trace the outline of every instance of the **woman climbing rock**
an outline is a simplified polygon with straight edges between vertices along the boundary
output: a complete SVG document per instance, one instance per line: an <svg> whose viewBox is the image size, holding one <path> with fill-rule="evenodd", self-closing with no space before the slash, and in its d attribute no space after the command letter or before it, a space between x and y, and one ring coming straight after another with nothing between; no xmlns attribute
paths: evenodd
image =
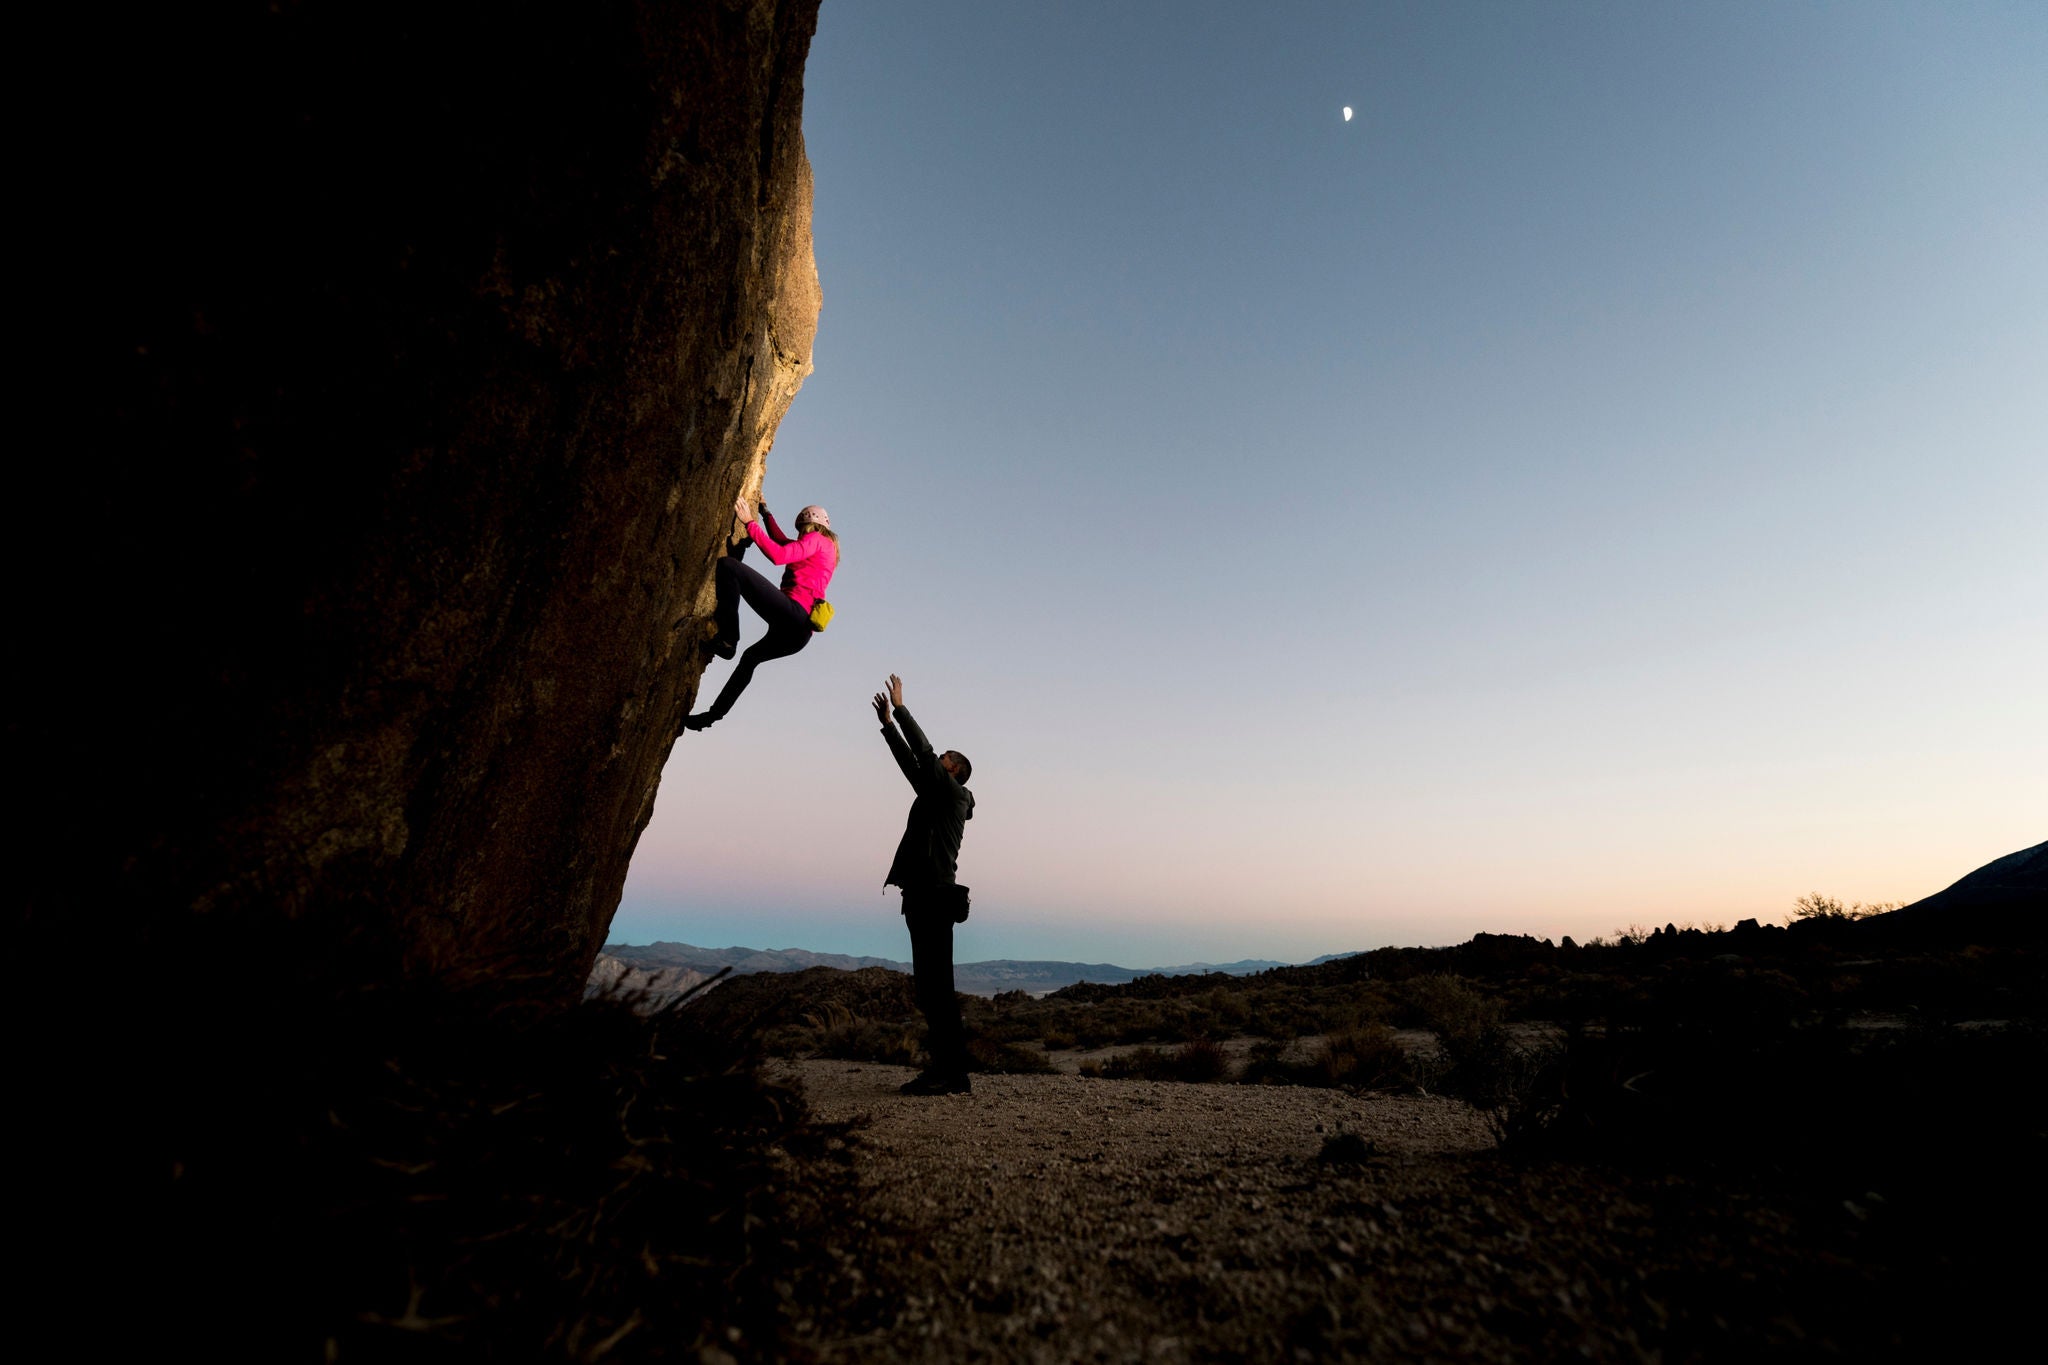
<svg viewBox="0 0 2048 1365"><path fill-rule="evenodd" d="M744 542L717 562L714 652L721 658L733 658L739 639L739 602L743 598L768 625L768 632L743 653L709 710L689 715L682 723L683 730L702 730L724 717L747 687L758 664L801 651L823 623L814 624L814 610L823 599L839 559L839 545L825 508L811 504L798 513L794 540L784 533L764 504L757 521L742 497L734 502L735 515L744 522L748 536L772 562L785 567L780 589L740 560L747 546Z"/></svg>

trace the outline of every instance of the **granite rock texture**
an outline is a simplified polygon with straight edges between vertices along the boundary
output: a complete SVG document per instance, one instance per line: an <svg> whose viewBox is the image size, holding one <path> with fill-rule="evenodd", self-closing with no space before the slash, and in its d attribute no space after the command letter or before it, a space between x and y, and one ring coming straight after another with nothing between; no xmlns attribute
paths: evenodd
<svg viewBox="0 0 2048 1365"><path fill-rule="evenodd" d="M192 917L337 924L379 938L414 966L511 965L577 992L604 937L675 734L698 686L712 565L734 531L731 499L758 486L777 425L809 370L820 296L810 242L811 179L801 133L802 76L818 0L431 8L312 1L136 15L97 38L91 169L76 203L80 356L97 398L60 470L57 507L89 516L91 586L31 607L27 624L52 667L18 692L8 731L43 801L50 860L26 879L27 917L50 928L86 904L99 924L144 940Z"/></svg>

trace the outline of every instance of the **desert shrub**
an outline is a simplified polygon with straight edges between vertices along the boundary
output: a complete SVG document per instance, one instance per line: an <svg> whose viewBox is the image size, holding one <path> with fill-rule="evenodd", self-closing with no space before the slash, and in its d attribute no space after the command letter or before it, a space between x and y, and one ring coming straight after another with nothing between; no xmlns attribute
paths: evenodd
<svg viewBox="0 0 2048 1365"><path fill-rule="evenodd" d="M1141 1047L1084 1068L1084 1074L1112 1079L1172 1080L1170 1056L1155 1047Z"/></svg>
<svg viewBox="0 0 2048 1365"><path fill-rule="evenodd" d="M1501 1005L1461 977L1444 973L1417 977L1401 984L1397 998L1400 1022L1407 1026L1430 1029L1454 1050L1473 1047L1481 1036L1500 1025L1504 1014Z"/></svg>
<svg viewBox="0 0 2048 1365"><path fill-rule="evenodd" d="M986 1074L1046 1074L1056 1070L1043 1052L1036 1049L972 1035L968 1041L971 1070Z"/></svg>
<svg viewBox="0 0 2048 1365"><path fill-rule="evenodd" d="M1161 1023L1157 1036L1163 1041L1179 1042L1185 1045L1200 1043L1206 1044L1218 1034L1235 1031L1222 1020L1222 1014L1213 1007L1213 1000L1222 990L1218 987L1198 1002L1169 1002L1162 1011Z"/></svg>
<svg viewBox="0 0 2048 1365"><path fill-rule="evenodd" d="M808 1018L837 1003L856 1017L880 1020L915 1018L914 980L906 974L882 968L868 968L847 972L823 966L790 973L763 972L733 977L692 1004L693 1015L704 1020L704 1026L734 1037L768 1037L778 1029L807 1027Z"/></svg>
<svg viewBox="0 0 2048 1365"><path fill-rule="evenodd" d="M1208 1037L1196 1037L1185 1042L1173 1057L1176 1080L1194 1083L1208 1083L1224 1079L1230 1071L1230 1059L1220 1046Z"/></svg>
<svg viewBox="0 0 2048 1365"><path fill-rule="evenodd" d="M1141 1016L1143 1023L1134 1029L1126 1029L1125 1043L1144 1040L1166 1044L1189 1044L1206 1041L1219 1031L1219 1017L1201 1001L1159 1001Z"/></svg>
<svg viewBox="0 0 2048 1365"><path fill-rule="evenodd" d="M1415 1062L1386 1025L1374 1023L1325 1035L1305 1060L1288 1061L1285 1046L1277 1041L1254 1047L1239 1078L1250 1084L1291 1084L1325 1088L1378 1089L1405 1087L1416 1083Z"/></svg>
<svg viewBox="0 0 2048 1365"><path fill-rule="evenodd" d="M925 1063L924 1046L926 1030L921 1018L915 1014L884 1018L862 1017L837 1000L827 1000L821 1007L805 1014L802 1024L774 1029L765 1040L769 1050L779 1055L810 1056L908 1066ZM986 1074L1046 1073L1055 1069L1042 1051L1013 1041L1016 1036L1030 1037L1031 1028L1005 1030L1001 1013L991 1013L986 1003L969 1000L965 1015L970 1021L968 1043L972 1070Z"/></svg>
<svg viewBox="0 0 2048 1365"><path fill-rule="evenodd" d="M1314 985L1257 979L1245 992L1245 1015L1240 1027L1242 1032L1278 1041L1357 1028L1374 1023L1385 1023L1391 1016L1386 989L1377 983L1348 982L1332 985Z"/></svg>
<svg viewBox="0 0 2048 1365"><path fill-rule="evenodd" d="M1024 1042L1037 1039L1043 1030L1036 1021L1011 1015L990 1014L970 1006L963 1008L963 1015L971 1031L978 1036L984 1036L1001 1042Z"/></svg>
<svg viewBox="0 0 2048 1365"><path fill-rule="evenodd" d="M1383 983L1338 974L1339 963L1322 968L1282 968L1252 976L1147 977L1118 986L1084 982L1007 1011L990 1010L989 1023L976 1025L1011 1042L1037 1038L1054 1047L1182 1043L1201 1038L1221 1039L1245 1034L1282 1041L1388 1021L1392 1013L1388 989Z"/></svg>
<svg viewBox="0 0 2048 1365"><path fill-rule="evenodd" d="M1560 1114L1564 1101L1565 1045L1552 1043L1517 1046L1502 1037L1465 1074L1462 1093L1481 1115L1496 1143L1512 1151L1527 1148L1540 1140Z"/></svg>
<svg viewBox="0 0 2048 1365"><path fill-rule="evenodd" d="M1144 1046L1100 1063L1083 1065L1082 1074L1112 1079L1138 1079L1192 1083L1209 1083L1224 1079L1230 1070L1227 1055L1210 1039L1193 1039L1171 1051Z"/></svg>
<svg viewBox="0 0 2048 1365"><path fill-rule="evenodd" d="M1317 1032L1317 1021L1313 1013L1290 1000L1278 1000L1268 997L1257 1002L1249 1013L1246 1029L1249 1033L1282 1043Z"/></svg>
<svg viewBox="0 0 2048 1365"><path fill-rule="evenodd" d="M1501 1003L1457 975L1433 974L1413 977L1399 985L1396 1003L1399 1017L1413 1026L1428 1029L1437 1036L1436 1047L1409 1061L1407 1074L1421 1089L1486 1101L1515 1070L1514 1049L1503 1025L1505 1011Z"/></svg>
<svg viewBox="0 0 2048 1365"><path fill-rule="evenodd" d="M1234 986L1217 985L1204 995L1202 1002L1204 1012L1214 1032L1227 1034L1243 1026L1249 1014L1249 1004L1244 990Z"/></svg>
<svg viewBox="0 0 2048 1365"><path fill-rule="evenodd" d="M1341 1131L1326 1137L1318 1153L1318 1161L1327 1166L1368 1166L1383 1156L1376 1144L1356 1133Z"/></svg>
<svg viewBox="0 0 2048 1365"><path fill-rule="evenodd" d="M922 1028L913 1021L904 1019L878 1020L856 1016L844 1005L831 1001L824 1009L806 1016L805 1028L787 1034L789 1052L818 1057L911 1066L918 1062Z"/></svg>
<svg viewBox="0 0 2048 1365"><path fill-rule="evenodd" d="M1283 1059L1287 1044L1279 1039L1253 1045L1238 1078L1241 1084L1288 1084L1307 1083L1294 1073L1301 1068L1290 1067Z"/></svg>
<svg viewBox="0 0 2048 1365"><path fill-rule="evenodd" d="M1369 1025L1328 1035L1318 1047L1310 1065L1318 1077L1317 1084L1333 1087L1363 1089L1389 1088L1413 1083L1408 1055L1391 1030L1383 1025Z"/></svg>
<svg viewBox="0 0 2048 1365"><path fill-rule="evenodd" d="M1901 908L1906 902L1896 901L1846 904L1837 899L1816 892L1798 897L1788 917L1788 922L1817 919L1858 920L1870 918Z"/></svg>
<svg viewBox="0 0 2048 1365"><path fill-rule="evenodd" d="M1134 1048L1128 1052L1122 1052L1098 1062L1082 1062L1081 1069L1082 1076L1101 1076L1108 1081L1171 1081L1171 1076L1167 1076L1167 1056L1157 1048Z"/></svg>
<svg viewBox="0 0 2048 1365"><path fill-rule="evenodd" d="M1114 997L1070 999L1062 991L1037 1004L1035 1009L1020 1012L1011 1020L1009 1029L991 1029L977 1017L973 1027L1010 1041L1044 1040L1050 1030L1069 1040L1065 1046L1098 1047L1128 1043L1163 1041L1166 1025L1156 1001Z"/></svg>
<svg viewBox="0 0 2048 1365"><path fill-rule="evenodd" d="M1187 1000L1171 997L1095 995L1082 1004L1056 996L1033 1011L1017 1017L1011 1039L1037 1038L1052 1046L1053 1035L1063 1040L1058 1046L1100 1047L1113 1045L1178 1043L1213 1036L1219 1031L1218 1016L1206 1000ZM1098 992L1118 990L1114 987L1095 987Z"/></svg>

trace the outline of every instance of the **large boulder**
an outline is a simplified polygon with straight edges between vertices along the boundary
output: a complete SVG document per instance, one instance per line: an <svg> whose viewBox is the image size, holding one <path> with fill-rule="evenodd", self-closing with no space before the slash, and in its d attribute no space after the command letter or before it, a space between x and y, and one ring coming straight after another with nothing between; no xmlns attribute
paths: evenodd
<svg viewBox="0 0 2048 1365"><path fill-rule="evenodd" d="M811 180L801 137L802 76L818 0L451 7L301 0L294 4L142 8L92 36L95 84L77 95L78 164L76 308L92 400L75 442L43 458L58 483L49 507L83 533L25 613L31 644L7 725L38 813L23 899L28 923L52 934L90 926L105 945L153 939L178 923L324 923L382 939L413 965L516 967L573 994L603 940L674 736L698 686L711 566L733 532L732 497L756 488L778 423L809 368L819 297L810 241Z"/></svg>

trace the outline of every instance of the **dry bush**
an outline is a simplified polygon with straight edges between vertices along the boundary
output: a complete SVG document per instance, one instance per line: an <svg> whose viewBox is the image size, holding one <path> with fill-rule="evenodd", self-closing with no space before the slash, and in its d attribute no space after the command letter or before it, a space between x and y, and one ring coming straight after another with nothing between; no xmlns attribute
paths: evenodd
<svg viewBox="0 0 2048 1365"><path fill-rule="evenodd" d="M1793 909L1787 916L1787 924L1807 920L1826 920L1849 921L1867 919L1901 908L1906 902L1896 901L1846 904L1837 899L1815 892L1796 898Z"/></svg>
<svg viewBox="0 0 2048 1365"><path fill-rule="evenodd" d="M1057 1070L1044 1053L1036 1049L971 1035L967 1044L972 1072L986 1074L1047 1074Z"/></svg>
<svg viewBox="0 0 2048 1365"><path fill-rule="evenodd" d="M1404 1088L1418 1083L1415 1061L1385 1024L1371 1023L1325 1035L1305 1061L1287 1061L1283 1044L1271 1043L1255 1048L1239 1079L1247 1084L1285 1084L1358 1090Z"/></svg>
<svg viewBox="0 0 2048 1365"><path fill-rule="evenodd" d="M1397 1040L1392 1030L1383 1025L1370 1025L1327 1036L1317 1049L1311 1065L1325 1086L1356 1089L1384 1089L1412 1084L1413 1079L1407 1052Z"/></svg>
<svg viewBox="0 0 2048 1365"><path fill-rule="evenodd" d="M1364 1167L1377 1164L1383 1155L1377 1144L1357 1133L1341 1131L1326 1138L1320 1148L1317 1159L1324 1166L1343 1166Z"/></svg>
<svg viewBox="0 0 2048 1365"><path fill-rule="evenodd" d="M1169 1052L1154 1047L1142 1047L1100 1063L1083 1064L1080 1074L1111 1079L1138 1079L1187 1083L1211 1083L1227 1079L1230 1068L1228 1057L1211 1039L1196 1038Z"/></svg>
<svg viewBox="0 0 2048 1365"><path fill-rule="evenodd" d="M1468 1065L1464 1097L1478 1109L1496 1143L1507 1149L1525 1148L1540 1139L1557 1119L1564 1103L1565 1046L1551 1043L1518 1047L1501 1034L1498 1050L1486 1052L1483 1067Z"/></svg>
<svg viewBox="0 0 2048 1365"><path fill-rule="evenodd" d="M826 1058L898 1065L917 1065L921 1044L921 1029L912 1021L900 1019L880 1020L861 1017L836 1000L805 1016L804 1027L777 1038L789 1052Z"/></svg>
<svg viewBox="0 0 2048 1365"><path fill-rule="evenodd" d="M1173 1080L1171 1057L1159 1049L1147 1046L1082 1067L1082 1074L1094 1077L1121 1079Z"/></svg>
<svg viewBox="0 0 2048 1365"><path fill-rule="evenodd" d="M1436 974L1417 977L1401 984L1399 999L1406 1021L1433 1032L1453 1051L1473 1046L1484 1034L1500 1026L1504 1013L1501 1004L1458 975Z"/></svg>
<svg viewBox="0 0 2048 1365"><path fill-rule="evenodd" d="M1228 1055L1209 1037L1196 1037L1185 1042L1173 1056L1175 1079L1193 1083L1209 1083L1225 1079L1231 1070Z"/></svg>

